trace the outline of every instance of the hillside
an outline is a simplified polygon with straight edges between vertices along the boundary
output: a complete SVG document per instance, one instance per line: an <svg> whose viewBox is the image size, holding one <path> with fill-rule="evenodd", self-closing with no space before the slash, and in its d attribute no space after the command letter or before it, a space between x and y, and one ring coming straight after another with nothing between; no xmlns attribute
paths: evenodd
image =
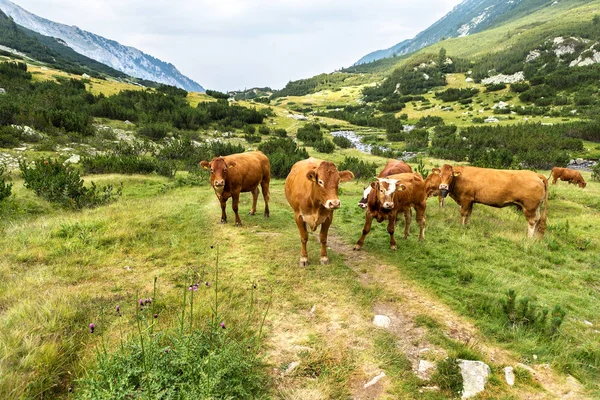
<svg viewBox="0 0 600 400"><path fill-rule="evenodd" d="M0 0L0 8L18 24L40 34L62 40L68 46L78 53L102 63L133 77L183 88L189 91L205 91L202 86L180 73L174 65L156 58L130 46L124 46L117 42L81 29L75 26L69 26L53 22L30 13L8 0Z"/></svg>

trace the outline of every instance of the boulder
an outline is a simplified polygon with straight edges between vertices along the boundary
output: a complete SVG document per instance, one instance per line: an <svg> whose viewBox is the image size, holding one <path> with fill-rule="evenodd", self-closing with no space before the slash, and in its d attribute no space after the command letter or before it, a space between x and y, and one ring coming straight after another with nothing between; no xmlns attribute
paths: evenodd
<svg viewBox="0 0 600 400"><path fill-rule="evenodd" d="M372 323L378 327L384 328L388 328L389 327L391 323L391 319L388 317L384 315L375 315Z"/></svg>
<svg viewBox="0 0 600 400"><path fill-rule="evenodd" d="M433 372L434 372L436 368L436 364L430 361L421 359L419 361L417 375L420 379L426 380L430 379Z"/></svg>
<svg viewBox="0 0 600 400"><path fill-rule="evenodd" d="M65 160L63 164L75 164L79 163L81 158L79 155L75 154L69 158L66 160Z"/></svg>
<svg viewBox="0 0 600 400"><path fill-rule="evenodd" d="M515 383L515 378L514 371L513 367L509 366L508 366L503 369L505 375L505 379L508 385L513 386Z"/></svg>
<svg viewBox="0 0 600 400"><path fill-rule="evenodd" d="M483 391L484 389L491 371L490 367L486 364L480 361L463 360L459 359L458 363L463 379L463 390L461 398L463 399L472 397Z"/></svg>

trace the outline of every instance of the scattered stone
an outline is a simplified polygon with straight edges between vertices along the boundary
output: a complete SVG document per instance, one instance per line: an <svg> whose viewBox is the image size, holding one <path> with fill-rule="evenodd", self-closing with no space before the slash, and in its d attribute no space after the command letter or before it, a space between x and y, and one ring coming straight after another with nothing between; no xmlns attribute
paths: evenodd
<svg viewBox="0 0 600 400"><path fill-rule="evenodd" d="M89 75L85 73L81 75L83 77L81 78L87 79L91 78L90 75Z"/></svg>
<svg viewBox="0 0 600 400"><path fill-rule="evenodd" d="M387 375L383 372L381 372L381 373L370 380L369 382L365 383L363 387L366 389L367 388L374 385L380 380Z"/></svg>
<svg viewBox="0 0 600 400"><path fill-rule="evenodd" d="M75 164L79 163L81 158L79 155L75 154L74 154L63 163L64 164Z"/></svg>
<svg viewBox="0 0 600 400"><path fill-rule="evenodd" d="M470 83L474 82L475 81L471 78L469 77L465 79L465 82Z"/></svg>
<svg viewBox="0 0 600 400"><path fill-rule="evenodd" d="M535 370L531 367L527 365L521 363L517 363L516 366L517 367L524 369L531 373L533 375L535 375Z"/></svg>
<svg viewBox="0 0 600 400"><path fill-rule="evenodd" d="M391 323L391 319L388 317L384 315L375 315L372 323L378 327L385 328L389 328L389 327Z"/></svg>
<svg viewBox="0 0 600 400"><path fill-rule="evenodd" d="M309 118L303 115L297 114L292 114L288 116L291 118L297 120L305 121L309 120Z"/></svg>
<svg viewBox="0 0 600 400"><path fill-rule="evenodd" d="M419 361L417 375L420 378L424 380L430 380L431 378L432 373L436 370L436 364L430 361L421 359Z"/></svg>
<svg viewBox="0 0 600 400"><path fill-rule="evenodd" d="M299 361L295 361L290 363L284 372L284 375L288 375L292 373L300 364L300 362Z"/></svg>
<svg viewBox="0 0 600 400"><path fill-rule="evenodd" d="M41 67L42 72L43 71L47 71L49 69L46 67Z"/></svg>
<svg viewBox="0 0 600 400"><path fill-rule="evenodd" d="M489 375L490 375L491 371L490 367L486 364L480 361L462 360L458 359L458 363L463 379L463 388L462 397L463 399L472 397L483 391Z"/></svg>
<svg viewBox="0 0 600 400"><path fill-rule="evenodd" d="M509 366L508 366L503 369L505 375L505 379L508 385L513 386L515 383L515 378L514 371L513 367Z"/></svg>
<svg viewBox="0 0 600 400"><path fill-rule="evenodd" d="M505 109L509 104L505 102L501 101L492 106L492 109Z"/></svg>
<svg viewBox="0 0 600 400"><path fill-rule="evenodd" d="M316 311L316 305L313 305L309 313L312 315L314 315Z"/></svg>
<svg viewBox="0 0 600 400"><path fill-rule="evenodd" d="M15 151L20 151L20 152L28 150L27 149L27 147L20 147L12 149Z"/></svg>
<svg viewBox="0 0 600 400"><path fill-rule="evenodd" d="M589 321L585 320L583 320L584 324L591 327L593 326L593 323Z"/></svg>
<svg viewBox="0 0 600 400"><path fill-rule="evenodd" d="M426 391L438 391L441 389L437 386L425 386L427 387L423 387L418 391L421 393L425 392Z"/></svg>
<svg viewBox="0 0 600 400"><path fill-rule="evenodd" d="M483 121L486 123L495 123L499 122L499 120L493 116L491 116L487 118Z"/></svg>
<svg viewBox="0 0 600 400"><path fill-rule="evenodd" d="M5 94L6 92L7 91L3 88L0 88L0 94Z"/></svg>
<svg viewBox="0 0 600 400"><path fill-rule="evenodd" d="M519 71L514 74L510 75L499 74L488 78L483 79L481 82L483 85L494 84L506 83L510 84L520 82L525 80L525 76L523 71Z"/></svg>

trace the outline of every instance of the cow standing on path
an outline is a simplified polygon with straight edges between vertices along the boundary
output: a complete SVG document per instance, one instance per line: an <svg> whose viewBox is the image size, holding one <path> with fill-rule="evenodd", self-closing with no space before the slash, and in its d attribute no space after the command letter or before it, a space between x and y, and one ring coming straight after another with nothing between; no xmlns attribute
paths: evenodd
<svg viewBox="0 0 600 400"><path fill-rule="evenodd" d="M427 201L425 182L419 174L411 173L390 175L386 178L379 178L370 185L371 189L367 201L367 208L362 235L353 249L357 251L362 248L366 235L370 232L373 219L380 223L387 219L388 223L387 230L390 236L390 248L395 251L397 247L394 236L397 217L401 211L404 215L405 220L404 239L408 237L411 220L411 207L415 208L417 220L420 226L419 240L424 240L425 216Z"/></svg>
<svg viewBox="0 0 600 400"><path fill-rule="evenodd" d="M413 173L412 169L406 162L399 160L389 160L383 169L378 175L378 178L383 178L387 177L391 175L405 173ZM367 198L371 190L371 186L367 186L364 191L363 198L358 202L358 206L364 209L368 208L367 207Z"/></svg>
<svg viewBox="0 0 600 400"><path fill-rule="evenodd" d="M268 158L260 151L251 151L253 152L242 153L221 157L215 157L209 162L203 161L199 164L206 169L210 169L210 182L220 203L222 212L221 223L227 223L226 208L226 202L232 196L232 208L235 214L236 220L235 226L241 226L242 223L238 213L239 196L241 192L252 192L252 207L248 215L255 215L259 191L258 186L261 185L265 206L264 216L269 218L269 209L268 205L269 199L270 169L270 163Z"/></svg>
<svg viewBox="0 0 600 400"><path fill-rule="evenodd" d="M333 212L342 205L338 197L338 183L352 180L354 176L351 171L345 171L339 172L334 164L330 162L310 158L295 163L285 181L285 195L294 212L294 218L299 230L302 246L299 264L302 268L308 265L308 256L306 246L308 239L307 224L313 232L321 225L320 236L321 249L320 256L320 264L328 264L327 247L327 234L333 218Z"/></svg>
<svg viewBox="0 0 600 400"><path fill-rule="evenodd" d="M581 188L585 188L587 184L579 171L574 170L566 168L556 167L552 168L550 176L548 177L548 181L552 176L552 184L556 184L557 180L567 181L570 184L577 184Z"/></svg>
<svg viewBox="0 0 600 400"><path fill-rule="evenodd" d="M449 195L459 205L463 225L468 224L474 202L498 208L514 205L522 209L528 222L528 236L533 237L536 232L543 236L546 226L548 198L548 181L544 175L531 171L498 170L465 166L453 166L446 164L442 168L441 183L439 187L442 196ZM543 206L543 212L539 212Z"/></svg>

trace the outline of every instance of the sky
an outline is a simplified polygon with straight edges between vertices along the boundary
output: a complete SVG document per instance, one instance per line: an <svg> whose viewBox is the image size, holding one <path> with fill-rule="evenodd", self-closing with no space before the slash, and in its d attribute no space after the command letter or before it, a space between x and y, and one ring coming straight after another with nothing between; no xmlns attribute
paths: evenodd
<svg viewBox="0 0 600 400"><path fill-rule="evenodd" d="M11 0L24 9L46 19L80 28L136 48L162 60L172 63L184 74L208 89L224 91L258 87L282 88L289 81L304 78L350 66L363 56L373 51L390 47L406 39L410 39L442 17L463 0L210 0L20 0Z"/></svg>

